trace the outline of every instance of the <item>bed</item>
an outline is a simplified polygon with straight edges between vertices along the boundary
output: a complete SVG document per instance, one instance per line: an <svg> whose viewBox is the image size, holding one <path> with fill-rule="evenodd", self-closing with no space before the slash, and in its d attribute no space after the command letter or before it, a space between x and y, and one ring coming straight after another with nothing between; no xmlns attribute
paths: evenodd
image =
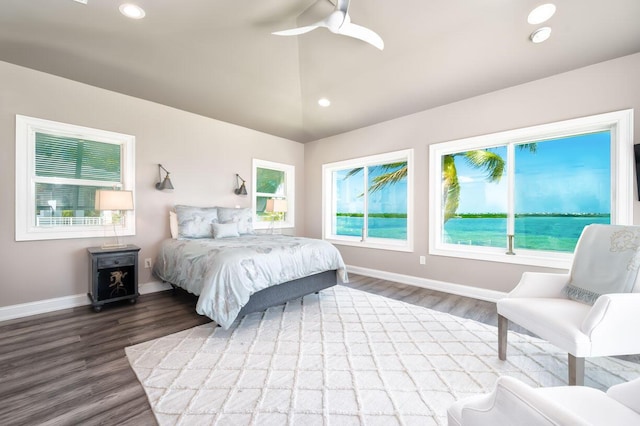
<svg viewBox="0 0 640 426"><path fill-rule="evenodd" d="M346 268L339 252L332 244L322 240L282 235L233 234L229 237L207 238L185 238L167 239L162 242L154 267L154 274L165 282L199 296L196 309L199 314L207 316L226 329L238 318L250 313L263 310L329 287L341 282L347 282Z"/></svg>

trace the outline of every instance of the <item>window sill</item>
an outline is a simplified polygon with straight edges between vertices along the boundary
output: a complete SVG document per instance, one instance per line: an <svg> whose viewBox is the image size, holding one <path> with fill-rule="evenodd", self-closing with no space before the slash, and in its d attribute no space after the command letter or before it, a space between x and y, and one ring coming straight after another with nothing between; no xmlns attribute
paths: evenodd
<svg viewBox="0 0 640 426"><path fill-rule="evenodd" d="M27 231L23 232L16 231L15 241L30 241L53 240L92 238L106 238L111 239L129 236L136 236L135 227L119 228L115 234L112 227L102 227L98 229L76 229L44 228L33 228Z"/></svg>
<svg viewBox="0 0 640 426"><path fill-rule="evenodd" d="M253 225L254 230L266 230L274 228L276 229L280 228L284 229L291 228L295 228L295 224L292 222L287 222L281 221L283 222L273 222L273 226L270 222L254 222Z"/></svg>
<svg viewBox="0 0 640 426"><path fill-rule="evenodd" d="M340 245L356 247L373 249L394 251L403 252L414 252L413 247L406 245L398 245L369 242L354 241L348 240L329 238L323 238L327 241L335 245Z"/></svg>
<svg viewBox="0 0 640 426"><path fill-rule="evenodd" d="M439 248L432 248L428 251L430 255L451 257L494 262L551 268L569 270L573 259L573 254L568 253L548 252L538 252L523 250L515 250L516 255L507 255L504 249L487 250L482 252L470 250L465 250L458 247L452 248L441 247Z"/></svg>

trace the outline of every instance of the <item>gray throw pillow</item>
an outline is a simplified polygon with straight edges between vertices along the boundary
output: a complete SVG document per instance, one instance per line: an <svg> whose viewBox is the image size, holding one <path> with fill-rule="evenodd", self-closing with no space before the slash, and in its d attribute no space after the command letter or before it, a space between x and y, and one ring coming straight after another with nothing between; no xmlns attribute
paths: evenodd
<svg viewBox="0 0 640 426"><path fill-rule="evenodd" d="M233 223L224 223L226 224L218 223L212 223L213 231L213 235L214 239L228 238L233 237L239 237L238 228L237 224L232 222Z"/></svg>

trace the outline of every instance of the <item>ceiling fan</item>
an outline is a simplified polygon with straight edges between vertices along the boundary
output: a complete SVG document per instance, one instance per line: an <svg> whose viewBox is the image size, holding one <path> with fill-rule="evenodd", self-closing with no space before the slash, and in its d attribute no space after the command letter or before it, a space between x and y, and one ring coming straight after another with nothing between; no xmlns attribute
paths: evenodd
<svg viewBox="0 0 640 426"><path fill-rule="evenodd" d="M366 42L381 50L384 50L384 43L381 37L376 33L369 29L352 23L348 11L350 0L337 0L334 11L324 19L311 25L274 32L271 34L286 36L298 35L306 33L318 28L324 27L334 33L352 37Z"/></svg>

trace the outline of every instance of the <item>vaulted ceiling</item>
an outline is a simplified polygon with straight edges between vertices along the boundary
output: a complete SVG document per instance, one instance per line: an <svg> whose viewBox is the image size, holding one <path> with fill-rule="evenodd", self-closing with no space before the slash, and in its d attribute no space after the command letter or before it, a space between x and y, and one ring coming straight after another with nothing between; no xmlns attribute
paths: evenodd
<svg viewBox="0 0 640 426"><path fill-rule="evenodd" d="M332 12L334 5L328 0L131 0L146 10L146 18L137 21L123 17L117 7L126 0L88 0L87 5L71 0L0 0L0 60L9 62L301 142L311 141L379 122L640 51L640 0L558 0L556 14L543 25L527 24L527 14L543 1L521 0L352 0L349 13L353 22L372 29L384 39L385 49L381 51L363 42L320 29L295 37L273 36L270 32L316 22ZM529 35L542 25L553 28L550 40L540 44L530 42ZM320 107L317 102L322 96L332 100L329 108Z"/></svg>

